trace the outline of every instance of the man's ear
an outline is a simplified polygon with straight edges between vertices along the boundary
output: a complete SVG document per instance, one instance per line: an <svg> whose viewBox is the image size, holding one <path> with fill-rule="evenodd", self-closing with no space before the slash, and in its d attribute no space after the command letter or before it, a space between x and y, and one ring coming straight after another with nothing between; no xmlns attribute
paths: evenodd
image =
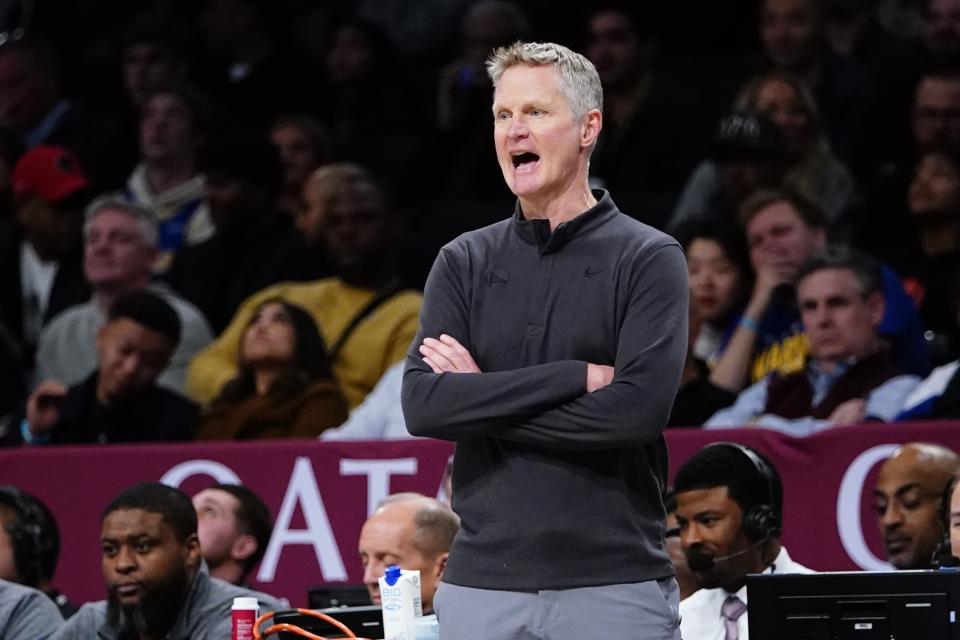
<svg viewBox="0 0 960 640"><path fill-rule="evenodd" d="M886 305L884 295L880 292L874 292L868 296L866 300L868 307L872 324L874 328L878 328L883 320Z"/></svg>
<svg viewBox="0 0 960 640"><path fill-rule="evenodd" d="M602 128L602 123L603 117L601 111L596 109L592 109L585 114L581 130L581 147L590 147L595 144Z"/></svg>
<svg viewBox="0 0 960 640"><path fill-rule="evenodd" d="M96 333L95 340L95 344L98 356L102 350L105 339L106 334L109 330L110 323L109 322L98 328Z"/></svg>
<svg viewBox="0 0 960 640"><path fill-rule="evenodd" d="M247 534L241 534L234 542L231 547L231 559L238 561L244 561L256 553L258 548L258 544L254 536Z"/></svg>
<svg viewBox="0 0 960 640"><path fill-rule="evenodd" d="M814 228L814 233L816 240L817 248L821 249L827 245L828 240L827 233L826 229L822 228Z"/></svg>
<svg viewBox="0 0 960 640"><path fill-rule="evenodd" d="M434 569L436 573L436 578L439 582L442 578L446 568L449 555L448 551L438 554L434 562Z"/></svg>
<svg viewBox="0 0 960 640"><path fill-rule="evenodd" d="M184 543L184 552L186 565L190 569L195 569L199 567L202 555L198 534L194 533L188 537Z"/></svg>

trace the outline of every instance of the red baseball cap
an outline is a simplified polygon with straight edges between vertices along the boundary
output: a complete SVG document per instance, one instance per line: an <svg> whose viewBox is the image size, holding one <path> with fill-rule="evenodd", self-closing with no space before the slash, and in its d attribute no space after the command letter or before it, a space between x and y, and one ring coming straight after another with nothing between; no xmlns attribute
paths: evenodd
<svg viewBox="0 0 960 640"><path fill-rule="evenodd" d="M88 186L89 182L76 156L66 148L58 146L41 145L28 150L20 159L13 169L13 191L18 197L34 195L50 203L56 203Z"/></svg>

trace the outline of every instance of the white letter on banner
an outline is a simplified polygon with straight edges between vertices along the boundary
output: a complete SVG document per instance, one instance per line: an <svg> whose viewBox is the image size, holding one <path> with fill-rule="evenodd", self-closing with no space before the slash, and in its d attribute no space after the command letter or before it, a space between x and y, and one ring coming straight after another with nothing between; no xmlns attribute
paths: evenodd
<svg viewBox="0 0 960 640"><path fill-rule="evenodd" d="M867 546L863 533L861 518L861 500L867 475L877 463L890 457L901 445L897 444L886 444L873 447L860 454L849 466L842 480L837 500L837 525L843 547L851 559L864 570L873 571L890 571L894 568L890 564L874 555Z"/></svg>
<svg viewBox="0 0 960 640"><path fill-rule="evenodd" d="M340 472L341 476L368 475L367 511L368 515L372 514L378 503L390 493L390 475L413 475L417 473L418 463L417 458L400 458L402 459L370 460L340 459Z"/></svg>
<svg viewBox="0 0 960 640"><path fill-rule="evenodd" d="M194 475L206 475L212 477L217 483L242 485L240 479L234 471L222 463L212 460L200 459L186 461L178 464L169 470L161 477L160 482L175 488L179 488L183 481Z"/></svg>
<svg viewBox="0 0 960 640"><path fill-rule="evenodd" d="M309 458L299 456L295 461L292 475L275 523L273 532L257 575L258 582L270 582L274 579L281 551L284 546L290 544L307 544L313 547L325 582L345 581L348 577L321 497ZM298 503L301 507L306 523L306 529L292 531L289 527Z"/></svg>

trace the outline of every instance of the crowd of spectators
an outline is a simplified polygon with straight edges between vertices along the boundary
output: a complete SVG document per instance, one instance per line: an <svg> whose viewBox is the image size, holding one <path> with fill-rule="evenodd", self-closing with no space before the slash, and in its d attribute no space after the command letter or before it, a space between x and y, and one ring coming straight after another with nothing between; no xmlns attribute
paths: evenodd
<svg viewBox="0 0 960 640"><path fill-rule="evenodd" d="M675 234L687 251L692 289L690 355L670 425L688 426L783 419L772 407L715 415L749 394L803 371L813 387L807 410L791 417L820 420L804 433L839 424L821 404L830 388L832 410L846 405L846 422L956 416L949 408L960 349L960 29L954 0L930 0L914 10L880 1L756 0L719 13L708 2L680 9L639 7L617 2L588 3L560 20L545 3L468 0L427 8L367 2L314 6L253 0L157 1L133 8L104 3L97 12L48 7L6 17L10 37L0 48L0 301L3 441L42 443L30 421L38 404L55 413L68 390L106 367L104 331L116 299L144 289L172 307L179 319L176 348L158 375L143 369L144 357L128 358L125 389L156 384L197 404L197 418L155 437L252 438L266 436L403 437L397 374L385 376L414 337L425 274L441 246L461 233L507 216L513 207L492 151L491 87L483 62L493 47L518 39L554 39L582 51L596 66L605 90L604 126L590 169L594 188L609 188L625 213ZM838 251L850 259L826 271L879 269L881 290L853 297L883 309L875 341L866 337L873 325L828 311L816 320L797 299L799 274ZM839 385L856 362L886 352L899 385L879 412L869 398L876 386ZM272 331L256 327L268 301L284 307L276 316L287 344L249 352ZM826 364L817 352L815 332L843 342ZM71 28L94 20L103 37L81 42ZM112 433L107 441L143 440L143 434Z"/></svg>
<svg viewBox="0 0 960 640"><path fill-rule="evenodd" d="M401 362L416 334L425 277L440 247L464 232L509 216L514 207L492 150L491 87L483 63L492 48L520 39L561 41L595 63L605 90L604 125L591 165L591 185L609 191L624 213L676 235L687 255L691 291L689 350L669 426L716 428L756 424L803 436L841 425L960 416L960 0L764 0L682 3L586 2L567 14L540 0L320 3L266 0L103 2L22 4L30 10L3 17L0 51L0 445L291 438L408 438L400 408ZM227 564L242 578L263 540ZM689 497L679 492L679 520L691 522ZM904 552L906 538L895 530L890 543ZM715 486L694 478L685 493Z"/></svg>

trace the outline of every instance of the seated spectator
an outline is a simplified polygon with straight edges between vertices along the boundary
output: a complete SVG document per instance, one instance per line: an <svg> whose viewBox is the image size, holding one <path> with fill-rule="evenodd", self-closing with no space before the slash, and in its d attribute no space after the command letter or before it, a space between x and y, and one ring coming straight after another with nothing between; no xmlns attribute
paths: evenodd
<svg viewBox="0 0 960 640"><path fill-rule="evenodd" d="M388 368L372 390L357 407L350 411L348 419L340 426L323 431L319 436L319 440L387 440L408 439L412 437L407 430L401 406L401 387L405 361L399 361Z"/></svg>
<svg viewBox="0 0 960 640"><path fill-rule="evenodd" d="M210 331L199 310L162 283L150 281L156 254L155 241L157 234L156 220L148 211L121 198L108 195L93 202L87 209L84 227L84 274L94 292L88 301L68 308L51 321L41 335L37 353L36 380L54 379L66 385L74 385L87 378L97 366L97 332L104 324L113 303L119 296L133 291L146 290L160 297L172 307L179 318L180 336L168 366L162 372L158 382L164 387L181 393L184 388L187 366L194 355L212 341Z"/></svg>
<svg viewBox="0 0 960 640"><path fill-rule="evenodd" d="M701 588L696 576L690 569L683 551L681 540L680 528L676 516L677 503L675 493L669 489L664 499L664 504L666 512L666 526L665 539L668 551L675 573L680 592L681 602Z"/></svg>
<svg viewBox="0 0 960 640"><path fill-rule="evenodd" d="M0 636L6 640L34 640L50 637L65 623L56 606L43 593L35 589L0 579Z"/></svg>
<svg viewBox="0 0 960 640"><path fill-rule="evenodd" d="M363 579L374 605L382 605L378 579L384 576L387 565L396 564L402 569L420 570L422 607L424 614L432 614L434 596L445 570L450 547L459 527L459 519L450 509L434 499L416 493L403 493L390 496L383 500L363 526L360 535L358 547L363 569Z"/></svg>
<svg viewBox="0 0 960 640"><path fill-rule="evenodd" d="M238 357L239 369L237 376L225 385L202 419L197 434L197 440L215 440L294 437L315 437L325 430L342 424L347 418L347 404L342 392L334 379L324 343L310 314L298 306L275 299L261 303L250 320L241 340Z"/></svg>
<svg viewBox="0 0 960 640"><path fill-rule="evenodd" d="M696 221L709 220L719 224L735 225L739 209L746 199L758 189L779 187L782 183L786 150L783 138L778 127L765 116L752 112L736 111L722 118L708 159L698 165L690 175L676 205L668 225L673 232Z"/></svg>
<svg viewBox="0 0 960 640"><path fill-rule="evenodd" d="M232 584L243 586L248 575L264 555L272 533L273 521L269 510L260 497L246 486L233 484L217 484L196 494L192 499L197 515L197 532L204 560L208 566L210 576Z"/></svg>
<svg viewBox="0 0 960 640"><path fill-rule="evenodd" d="M923 155L917 163L907 196L908 209L919 233L922 255L910 273L918 276L919 287L915 294L919 304L924 327L935 334L935 362L941 363L960 355L960 336L958 332L958 295L960 291L960 161L957 156L941 152L932 152Z"/></svg>
<svg viewBox="0 0 960 640"><path fill-rule="evenodd" d="M119 76L122 86L122 99L118 99L112 77L101 79L111 83L111 91L93 91L94 95L102 94L105 99L103 106L122 129L122 137L128 162L124 169L126 175L124 181L110 188L117 188L130 181L130 171L142 157L140 139L142 112L148 99L157 91L183 82L187 73L187 61L191 56L190 52L191 30L186 22L161 9L138 12L120 29L118 46Z"/></svg>
<svg viewBox="0 0 960 640"><path fill-rule="evenodd" d="M688 328L688 349L680 383L667 424L668 427L687 427L700 426L717 411L732 404L736 399L736 394L713 384L709 379L709 369L706 362L696 357L694 351L697 335L703 333L702 327L703 323L693 301L691 301Z"/></svg>
<svg viewBox="0 0 960 640"><path fill-rule="evenodd" d="M338 276L302 283L283 283L267 288L246 300L216 342L198 356L191 366L188 384L189 395L201 402L209 402L236 373L241 338L254 311L267 300L280 299L302 306L313 316L329 349L335 377L340 384L351 408L357 406L392 364L402 359L416 332L422 296L415 291L403 290L396 263L402 247L397 245L399 223L379 186L372 179L343 185L324 217L321 234L326 251Z"/></svg>
<svg viewBox="0 0 960 640"><path fill-rule="evenodd" d="M63 594L54 588L52 583L56 570L60 549L60 534L55 518L47 506L37 498L11 485L0 485L0 578L40 590L56 604L63 618L67 619L77 611L77 607Z"/></svg>
<svg viewBox="0 0 960 640"><path fill-rule="evenodd" d="M900 115L897 91L891 91L893 83L894 70L877 79L860 62L836 54L830 48L825 11L829 4L815 0L761 0L760 5L759 35L762 52L771 67L788 71L801 78L808 84L817 104L821 123L835 153L851 170L855 176L863 175L876 166L877 161L887 157L890 138L876 133L893 129L895 116Z"/></svg>
<svg viewBox="0 0 960 640"><path fill-rule="evenodd" d="M801 267L797 276L797 299L809 351L803 370L788 374L772 373L740 394L733 406L718 412L706 422L706 427L730 427L754 424L780 429L795 435L807 435L822 429L859 423L869 420L889 421L896 417L904 400L920 381L914 376L904 375L891 363L889 354L881 343L878 330L884 314L884 300L882 278L878 265L864 254L834 246L814 256Z"/></svg>
<svg viewBox="0 0 960 640"><path fill-rule="evenodd" d="M197 533L197 516L189 497L177 489L159 483L151 482L136 485L125 490L111 502L102 516L100 540L102 573L108 600L85 604L57 633L50 636L54 640L87 640L93 638L225 638L231 635L231 609L234 597L255 597L259 602L262 613L288 608L285 603L265 594L238 587L209 576L202 562L200 542Z"/></svg>
<svg viewBox="0 0 960 640"><path fill-rule="evenodd" d="M89 182L76 156L63 147L41 146L28 151L13 168L13 187L15 199L16 219L0 227L0 318L24 356L27 365L32 367L34 350L42 328L55 315L67 307L84 301L89 295L89 289L83 277L80 255L80 247L83 207L87 200Z"/></svg>
<svg viewBox="0 0 960 640"><path fill-rule="evenodd" d="M287 114L275 120L269 133L271 143L276 149L283 171L283 187L279 199L279 209L293 217L303 208L303 188L308 178L313 172L330 159L332 143L330 135L320 123L309 116L294 114Z"/></svg>
<svg viewBox="0 0 960 640"><path fill-rule="evenodd" d="M210 56L211 68L204 82L218 103L230 109L231 115L246 124L264 131L279 113L309 109L314 106L320 71L308 63L304 56L291 47L286 28L293 18L287 5L266 0L205 0L199 4L197 22L201 32L202 47Z"/></svg>
<svg viewBox="0 0 960 640"><path fill-rule="evenodd" d="M261 132L240 129L219 136L208 144L203 163L207 178L207 201L217 234L202 243L179 250L172 267L165 278L176 290L202 310L216 334L224 329L242 302L257 291L281 281L311 279L327 273L311 271L313 252L299 255L302 244L293 229L291 219L278 210L278 196L281 188L282 170L276 151ZM302 276L303 261L305 257L307 273Z"/></svg>
<svg viewBox="0 0 960 640"><path fill-rule="evenodd" d="M148 97L141 111L139 127L140 161L127 181L126 194L133 202L150 210L158 220L158 230L156 244L158 251L154 268L155 273L162 273L169 269L175 253L183 247L197 244L209 238L216 232L205 200L206 188L205 178L201 171L199 155L208 128L206 111L202 98L186 87L172 85L157 90Z"/></svg>
<svg viewBox="0 0 960 640"><path fill-rule="evenodd" d="M421 177L415 167L429 161L427 140L432 118L422 115L429 112L433 94L430 89L416 90L420 81L403 72L404 68L381 27L374 22L357 15L344 17L332 29L324 63L329 89L323 102L324 122L330 131L334 142L334 157L368 167L381 178L397 202L417 206L422 195ZM444 167L437 166L438 181ZM406 64L406 71L417 68ZM390 108L381 108L388 103Z"/></svg>
<svg viewBox="0 0 960 640"><path fill-rule="evenodd" d="M305 245L318 251L323 252L324 226L328 212L340 196L341 189L369 183L373 178L369 171L357 164L336 162L328 164L311 173L305 181L302 194L303 205L295 217L295 223Z"/></svg>
<svg viewBox="0 0 960 640"><path fill-rule="evenodd" d="M722 354L711 371L711 381L718 386L733 391L740 391L748 379L755 383L774 371L788 374L803 369L809 346L804 336L793 288L797 270L813 253L826 245L826 223L822 213L810 200L788 190L763 190L752 195L742 208L741 220L745 230L756 281L742 318ZM879 332L890 349L894 363L904 370L917 375L925 375L929 369L929 352L915 305L892 270L882 266L884 315Z"/></svg>
<svg viewBox="0 0 960 640"><path fill-rule="evenodd" d="M121 74L124 94L133 110L141 111L151 96L159 90L183 80L187 70L185 55L188 45L185 40L189 37L188 28L171 15L156 11L138 13L123 29L120 46Z"/></svg>
<svg viewBox="0 0 960 640"><path fill-rule="evenodd" d="M906 399L896 420L902 421L936 419L955 419L960 418L960 378L957 374L960 369L960 360L954 360L933 370L916 388Z"/></svg>
<svg viewBox="0 0 960 640"><path fill-rule="evenodd" d="M5 434L15 428L13 414L19 411L26 396L26 373L21 358L20 351L4 325L0 321L0 442L2 442Z"/></svg>
<svg viewBox="0 0 960 640"><path fill-rule="evenodd" d="M9 128L0 126L0 228L12 221L15 214L13 184L13 170L20 158L24 152L23 144L18 134Z"/></svg>
<svg viewBox="0 0 960 640"><path fill-rule="evenodd" d="M458 201L484 202L500 196L503 190L502 175L494 154L476 153L493 137L493 120L490 116L490 106L493 100L493 90L484 65L489 54L496 48L527 37L530 25L522 6L502 0L478 0L465 7L458 34L459 49L453 59L444 62L436 74L436 108L437 154L445 160L437 168L440 173L433 192L435 199L445 204L451 200Z"/></svg>
<svg viewBox="0 0 960 640"><path fill-rule="evenodd" d="M859 236L855 241L857 245L903 274L912 276L916 264L924 260L916 220L904 205L908 200L909 185L913 179L917 163L926 155L937 152L955 156L960 155L960 73L952 69L937 68L926 71L917 81L907 130L893 132L893 136L906 138L907 147L904 156L885 163L870 180L864 182L865 204L861 212L863 218L857 225Z"/></svg>
<svg viewBox="0 0 960 640"><path fill-rule="evenodd" d="M717 222L704 221L692 224L680 230L677 235L687 256L692 311L701 322L700 330L692 335L694 357L712 366L723 352L742 315L745 306L753 287L753 274L746 245L742 231L735 227Z"/></svg>
<svg viewBox="0 0 960 640"><path fill-rule="evenodd" d="M940 509L944 490L953 475L960 470L960 455L940 445L924 443L908 443L899 448L881 467L873 494L878 523L889 562L898 570L929 569L936 567L935 555L947 531L942 527Z"/></svg>
<svg viewBox="0 0 960 640"><path fill-rule="evenodd" d="M723 638L724 629L729 629L727 637L748 638L746 575L756 573L812 573L809 569L792 560L782 542L783 486L778 472L768 460L752 449L735 443L715 443L706 447L685 462L677 472L674 489L677 502L676 518L680 529L681 544L689 566L696 576L702 588L680 603L680 625L683 638Z"/></svg>
<svg viewBox="0 0 960 640"><path fill-rule="evenodd" d="M701 75L701 69L710 63L692 64L689 59L663 52L669 45L663 36L658 7L648 3L605 2L586 5L582 22L586 41L582 53L596 66L603 88L603 129L591 159L590 175L617 196L617 202L623 211L642 211L644 221L655 226L661 226L685 181L701 157L716 121L726 110L729 91L715 80L727 74L715 68Z"/></svg>
<svg viewBox="0 0 960 640"><path fill-rule="evenodd" d="M180 323L175 311L159 297L146 291L137 291L119 296L113 303L106 322L96 333L97 369L81 383L68 387L54 380L46 380L36 387L27 401L26 416L17 435L29 444L43 444L137 442L189 440L193 436L198 410L196 405L179 395L157 386L157 379L168 364L180 337Z"/></svg>
<svg viewBox="0 0 960 640"><path fill-rule="evenodd" d="M110 117L93 109L89 103L64 94L61 73L61 63L55 42L31 35L22 39L9 38L0 49L0 125L18 132L27 150L42 145L66 148L78 157L94 193L119 188L134 159L129 156L120 124Z"/></svg>
<svg viewBox="0 0 960 640"><path fill-rule="evenodd" d="M834 155L820 122L816 104L805 82L787 71L775 70L757 76L743 88L736 102L738 108L754 111L767 116L780 130L785 144L786 156L786 170L784 176L784 184L815 202L825 214L831 238L848 240L852 234L850 210L858 203L858 196L852 175L847 167Z"/></svg>
<svg viewBox="0 0 960 640"><path fill-rule="evenodd" d="M955 0L930 0L924 3L922 41L923 48L928 60L937 65L944 66L955 66L960 60L960 4Z"/></svg>

